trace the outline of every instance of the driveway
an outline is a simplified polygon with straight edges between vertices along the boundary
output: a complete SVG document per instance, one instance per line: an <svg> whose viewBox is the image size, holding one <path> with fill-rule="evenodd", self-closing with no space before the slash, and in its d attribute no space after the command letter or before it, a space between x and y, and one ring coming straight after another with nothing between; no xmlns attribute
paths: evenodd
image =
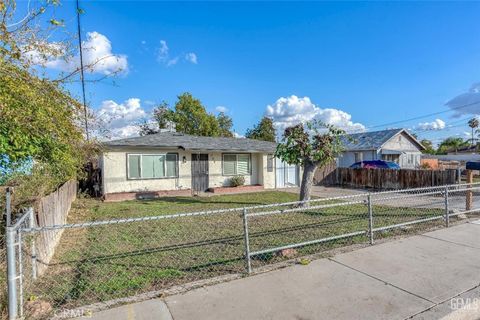
<svg viewBox="0 0 480 320"><path fill-rule="evenodd" d="M480 224L467 223L446 229L372 246L324 259L316 260L307 265L297 265L278 270L194 290L186 293L103 311L93 315L93 319L173 319L177 320L232 319L438 319L475 319L480 317L479 305L462 305L459 301L470 302L480 294Z"/></svg>
<svg viewBox="0 0 480 320"><path fill-rule="evenodd" d="M361 194L369 191L362 189L352 189L336 187L313 186L312 187L312 195L318 197L322 198L326 198L342 196ZM290 188L283 188L278 190L293 193L299 193L300 189L299 187L292 187Z"/></svg>
<svg viewBox="0 0 480 320"><path fill-rule="evenodd" d="M428 195L397 193L390 193L387 195L377 195L374 199L378 205L407 208L418 208L441 209L445 208L445 198L441 195ZM312 195L321 198L327 198L354 195L370 192L372 190L360 189L352 189L336 187L312 186ZM451 211L464 211L466 206L465 191L461 192L451 192L449 196L449 207ZM476 191L473 196L473 208L480 208L480 194ZM294 193L299 193L299 187L293 188L283 188L282 191Z"/></svg>

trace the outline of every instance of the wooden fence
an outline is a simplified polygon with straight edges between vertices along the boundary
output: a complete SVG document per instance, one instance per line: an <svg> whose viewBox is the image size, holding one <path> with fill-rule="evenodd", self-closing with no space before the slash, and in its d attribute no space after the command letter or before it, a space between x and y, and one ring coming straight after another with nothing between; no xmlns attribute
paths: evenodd
<svg viewBox="0 0 480 320"><path fill-rule="evenodd" d="M67 223L67 217L71 207L72 202L76 199L77 189L77 181L71 180L64 184L54 192L40 199L36 204L36 214L37 224L39 227L63 224ZM40 232L35 244L38 258L37 269L38 274L41 275L46 269L55 252L55 249L62 235L63 229Z"/></svg>
<svg viewBox="0 0 480 320"><path fill-rule="evenodd" d="M347 168L337 168L321 180L317 183L323 185L338 186L356 188L391 189L400 189L436 186L450 184L455 184L457 180L457 174L456 170L421 170L403 169L399 170L387 169L369 169L363 168L359 169Z"/></svg>
<svg viewBox="0 0 480 320"><path fill-rule="evenodd" d="M322 184L322 180L323 181L333 172L334 172L337 167L335 161L320 168L317 168L314 175L314 184Z"/></svg>

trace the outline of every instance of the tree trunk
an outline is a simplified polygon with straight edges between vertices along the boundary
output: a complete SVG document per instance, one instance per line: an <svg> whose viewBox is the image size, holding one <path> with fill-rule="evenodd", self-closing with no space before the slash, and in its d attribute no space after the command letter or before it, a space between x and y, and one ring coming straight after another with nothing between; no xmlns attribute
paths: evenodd
<svg viewBox="0 0 480 320"><path fill-rule="evenodd" d="M304 164L303 168L303 172L301 185L300 190L300 201L306 201L310 200L312 187L313 183L314 174L317 168L317 164L311 161L306 161ZM307 203L303 203L299 206L309 206L308 202Z"/></svg>

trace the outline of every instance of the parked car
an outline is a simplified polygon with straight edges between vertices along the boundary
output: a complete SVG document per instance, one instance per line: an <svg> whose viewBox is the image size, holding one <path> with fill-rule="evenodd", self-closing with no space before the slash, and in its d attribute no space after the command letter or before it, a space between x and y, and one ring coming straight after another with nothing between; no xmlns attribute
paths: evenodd
<svg viewBox="0 0 480 320"><path fill-rule="evenodd" d="M365 161L357 162L350 166L350 168L362 168L381 169L400 169L400 167L397 163L389 161L379 160L375 160L371 161Z"/></svg>

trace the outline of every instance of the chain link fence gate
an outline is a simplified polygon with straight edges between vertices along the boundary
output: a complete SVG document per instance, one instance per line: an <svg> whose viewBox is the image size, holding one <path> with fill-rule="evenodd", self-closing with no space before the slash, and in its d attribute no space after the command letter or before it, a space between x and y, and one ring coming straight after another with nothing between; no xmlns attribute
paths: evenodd
<svg viewBox="0 0 480 320"><path fill-rule="evenodd" d="M419 233L479 217L480 209L480 183L370 193L322 199L313 199L307 202L295 202L176 214L37 227L31 209L11 226L6 228L8 265L8 295L9 319L25 318L34 319L79 317L97 309L131 301L133 295L140 299L151 298L205 284L205 279L224 280L226 276L257 272L284 262L352 244L368 245L385 238ZM39 259L36 253L38 243L56 235L62 233L54 255L48 263Z"/></svg>

